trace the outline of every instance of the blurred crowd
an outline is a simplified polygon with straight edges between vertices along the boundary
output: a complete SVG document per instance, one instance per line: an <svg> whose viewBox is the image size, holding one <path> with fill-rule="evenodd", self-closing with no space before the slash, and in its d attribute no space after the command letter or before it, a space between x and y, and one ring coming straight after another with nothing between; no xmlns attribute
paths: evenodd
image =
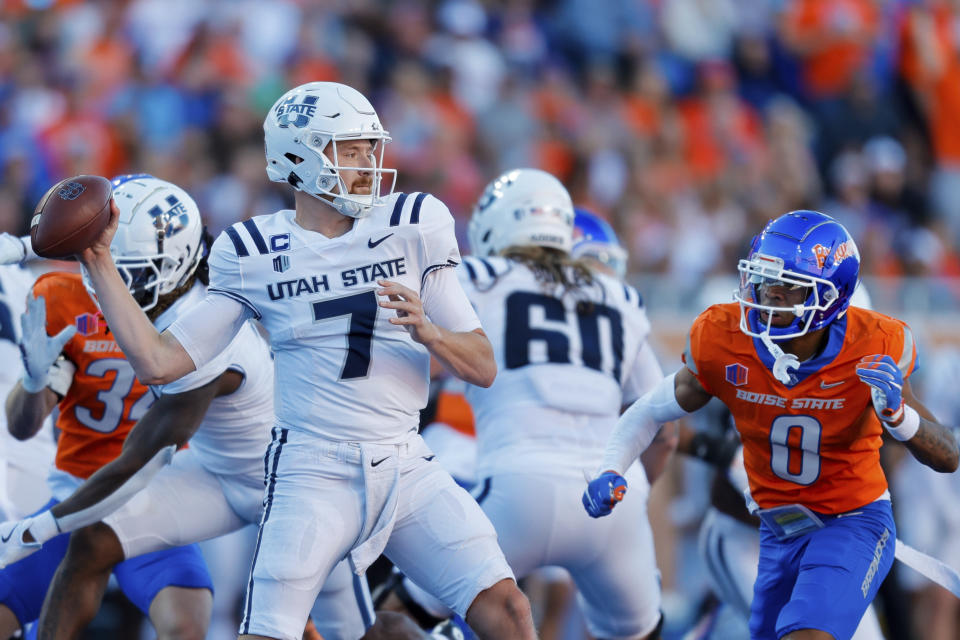
<svg viewBox="0 0 960 640"><path fill-rule="evenodd" d="M265 179L261 125L266 110L285 89L309 80L337 80L370 95L393 138L386 161L399 169L398 190L429 190L446 202L462 224L484 184L505 167L536 166L553 172L569 186L576 202L608 216L630 249L633 273L669 274L681 289L694 290L706 275L730 272L758 226L788 209L819 208L841 219L859 241L867 275L960 275L955 243L960 236L960 3L956 0L581 0L115 0L5 0L0 39L0 229L25 232L33 206L53 180L79 173L148 172L183 185L196 197L214 234L229 223L284 206L284 195Z"/></svg>

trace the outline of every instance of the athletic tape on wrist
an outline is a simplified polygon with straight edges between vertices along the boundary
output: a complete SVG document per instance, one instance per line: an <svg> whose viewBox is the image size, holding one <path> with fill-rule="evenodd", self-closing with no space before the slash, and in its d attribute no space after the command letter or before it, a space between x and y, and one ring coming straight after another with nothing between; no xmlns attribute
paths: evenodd
<svg viewBox="0 0 960 640"><path fill-rule="evenodd" d="M920 417L917 411L908 405L904 405L903 410L903 419L899 426L894 426L888 423L883 424L892 437L900 441L906 441L912 439L919 429L920 423Z"/></svg>

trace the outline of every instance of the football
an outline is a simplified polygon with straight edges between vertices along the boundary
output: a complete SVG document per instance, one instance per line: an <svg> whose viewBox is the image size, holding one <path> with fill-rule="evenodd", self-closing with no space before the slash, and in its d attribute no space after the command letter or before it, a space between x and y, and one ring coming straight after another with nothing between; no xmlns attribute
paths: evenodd
<svg viewBox="0 0 960 640"><path fill-rule="evenodd" d="M33 251L41 257L58 259L69 258L89 247L99 236L109 221L112 186L106 178L92 175L78 175L64 180L54 185L43 197L37 206L31 221L30 235Z"/></svg>

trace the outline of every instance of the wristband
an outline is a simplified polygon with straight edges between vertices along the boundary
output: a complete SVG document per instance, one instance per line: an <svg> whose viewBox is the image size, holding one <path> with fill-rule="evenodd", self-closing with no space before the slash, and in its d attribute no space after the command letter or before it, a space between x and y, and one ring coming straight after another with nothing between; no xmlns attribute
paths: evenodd
<svg viewBox="0 0 960 640"><path fill-rule="evenodd" d="M55 518L50 510L47 510L34 517L27 529L34 538L36 544L40 545L59 534L60 530ZM28 545L34 543L24 543Z"/></svg>
<svg viewBox="0 0 960 640"><path fill-rule="evenodd" d="M890 435L899 441L906 441L911 439L918 432L920 425L920 417L917 411L908 405L903 405L903 421L897 426L893 426L889 423L883 423Z"/></svg>

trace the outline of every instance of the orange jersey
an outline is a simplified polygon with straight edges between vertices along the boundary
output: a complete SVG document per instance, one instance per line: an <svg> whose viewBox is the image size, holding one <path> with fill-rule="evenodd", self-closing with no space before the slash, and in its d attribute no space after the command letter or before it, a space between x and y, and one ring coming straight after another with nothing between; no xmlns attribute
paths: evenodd
<svg viewBox="0 0 960 640"><path fill-rule="evenodd" d="M722 400L731 411L743 444L743 454L752 497L763 509L798 502L815 511L830 514L846 512L878 499L888 488L879 460L883 429L872 408L870 388L858 379L855 369L862 356L887 354L894 358L906 379L916 367L916 347L911 331L905 323L872 311L850 307L844 317L831 323L826 349L794 371L800 381L789 388L775 379L771 371L773 359L761 342L741 333L738 303L711 306L697 318L691 330L683 361L708 392Z"/></svg>
<svg viewBox="0 0 960 640"><path fill-rule="evenodd" d="M80 478L86 478L119 455L124 440L132 427L153 402L153 394L137 380L132 368L112 337L102 315L84 287L79 274L51 273L40 277L33 286L33 295L44 297L47 317L47 334L54 335L70 324L79 330L65 345L63 354L77 366L74 378L66 396L61 400L56 425L60 432L55 463L58 468Z"/></svg>

